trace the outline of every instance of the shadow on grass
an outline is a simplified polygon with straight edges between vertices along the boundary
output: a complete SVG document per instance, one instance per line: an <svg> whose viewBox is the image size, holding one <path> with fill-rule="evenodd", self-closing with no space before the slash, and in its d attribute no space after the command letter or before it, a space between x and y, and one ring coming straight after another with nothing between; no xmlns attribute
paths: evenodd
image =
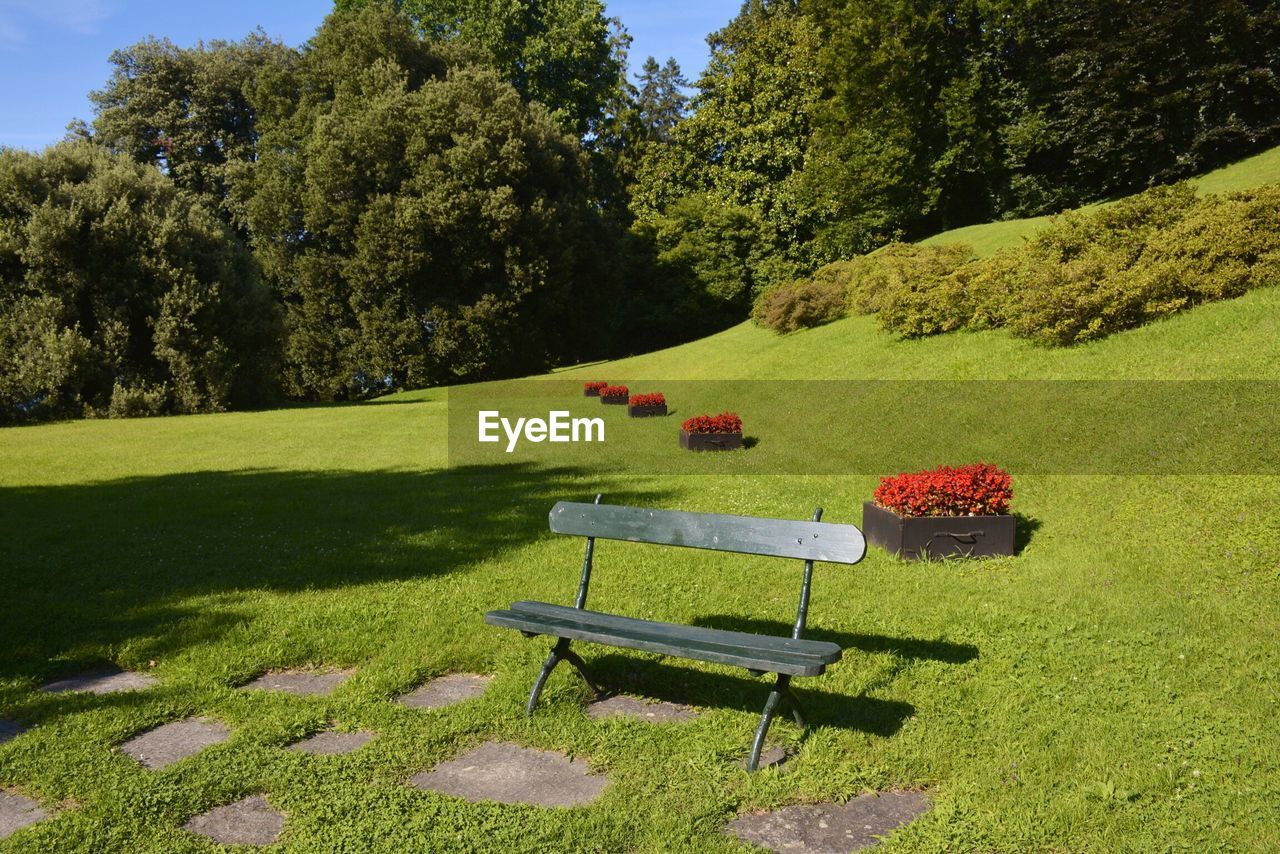
<svg viewBox="0 0 1280 854"><path fill-rule="evenodd" d="M186 599L223 595L233 598L252 590L285 591L324 589L461 572L504 551L547 536L547 512L558 499L590 500L589 489L575 468L543 468L516 464L431 471L317 472L259 471L190 473L61 486L0 488L0 559L5 589L0 599L0 677L49 678L52 661L62 659L58 672L102 662L90 656L141 641L158 655L214 641L241 620L234 608L209 609ZM610 497L624 503L659 503L661 496L652 492L627 493L613 487Z"/></svg>
<svg viewBox="0 0 1280 854"><path fill-rule="evenodd" d="M603 690L710 708L727 708L759 714L776 678L771 675L759 678L711 672L671 663L649 661L612 653L602 655L590 655L586 662ZM851 696L834 693L820 689L822 677L797 677L793 684L812 726L835 726L886 737L893 735L915 711L915 707L904 701L881 699L863 695Z"/></svg>
<svg viewBox="0 0 1280 854"><path fill-rule="evenodd" d="M950 642L836 631L811 626L804 633L805 639L835 643L845 650L855 649L867 653L888 653L903 659L935 661L952 664L962 664L976 659L979 654L978 648L970 644L959 644ZM715 614L697 618L692 621L697 626L758 634L788 637L792 634L792 624L781 621L739 617L733 615Z"/></svg>

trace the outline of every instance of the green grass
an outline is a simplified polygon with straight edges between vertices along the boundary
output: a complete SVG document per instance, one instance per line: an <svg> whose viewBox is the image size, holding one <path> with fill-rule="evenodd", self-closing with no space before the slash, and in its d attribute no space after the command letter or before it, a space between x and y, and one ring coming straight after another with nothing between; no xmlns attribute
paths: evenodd
<svg viewBox="0 0 1280 854"><path fill-rule="evenodd" d="M1050 216L1038 216L962 227L938 233L919 242L928 245L935 245L958 242L970 244L978 256L986 256L1007 248L1015 248L1036 231L1048 224ZM1192 180L1201 194L1233 192L1280 181L1280 147L1276 147L1198 177ZM1083 210L1095 209L1105 203L1086 205Z"/></svg>
<svg viewBox="0 0 1280 854"><path fill-rule="evenodd" d="M797 752L787 773L739 769L768 685L737 670L582 645L604 684L700 707L700 719L676 726L588 719L580 710L585 691L566 668L553 676L538 715L526 720L520 707L548 645L484 626L481 613L520 597L572 602L582 544L546 532L546 512L555 500L602 493L617 503L803 518L819 503L832 521L857 523L876 474L724 475L805 433L854 437L875 422L853 396L830 395L807 409L779 391L790 380L1280 379L1280 289L1265 289L1078 348L1043 350L995 332L898 342L859 317L782 338L747 325L669 351L558 372L550 379L670 383L677 418L632 423L610 412L610 428L637 457L665 461L646 471L618 471L575 451L448 468L448 391L411 392L367 404L130 421L85 421L0 430L0 714L32 728L0 749L0 785L36 798L58 814L1 842L0 851L207 850L179 827L199 811L262 790L287 816L284 850L480 850L743 851L719 830L737 812L903 787L928 789L936 808L889 839L887 851L1277 850L1280 663L1280 476L1013 474L1026 543L1016 559L908 565L873 551L857 568L819 567L810 618L813 636L839 641L847 655L823 677L796 681L815 727L807 735L781 721L772 736ZM680 622L784 629L792 618L800 572L792 563L601 542L590 603L608 611ZM595 805L570 811L469 803L409 789L409 776L493 738L582 756L613 781ZM115 749L135 733L190 714L212 715L231 726L233 739L158 773L146 771ZM759 447L697 461L675 450L675 424L692 407L719 400L741 412ZM143 693L103 696L41 694L38 684L108 661L156 673L161 685ZM356 675L325 700L239 692L237 686L270 668L353 667ZM484 697L443 711L407 711L392 700L430 676L457 670L497 675ZM379 732L376 741L349 757L310 757L281 747L330 723ZM1083 427L1115 427L1106 412L1088 412ZM912 426L931 423L924 406L901 417ZM992 411L993 422L1020 420L1018 411Z"/></svg>

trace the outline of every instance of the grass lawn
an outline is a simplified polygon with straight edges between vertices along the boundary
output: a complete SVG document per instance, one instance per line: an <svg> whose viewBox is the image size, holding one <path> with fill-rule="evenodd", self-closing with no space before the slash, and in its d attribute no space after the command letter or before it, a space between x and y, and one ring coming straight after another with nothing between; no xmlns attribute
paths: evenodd
<svg viewBox="0 0 1280 854"><path fill-rule="evenodd" d="M933 235L920 242L927 244L941 244L958 242L969 243L979 257L989 255L1001 249L1017 247L1027 237L1048 223L1050 216L1040 216L961 227ZM1280 181L1280 147L1276 147L1198 177L1192 180L1201 194L1222 193L1248 189L1260 185ZM1095 204L1086 206L1086 210L1100 206Z"/></svg>
<svg viewBox="0 0 1280 854"><path fill-rule="evenodd" d="M782 338L746 324L678 349L555 373L554 378L654 383L701 380L701 395L723 394L758 431L761 447L718 459L716 473L675 475L689 460L675 448L676 419L613 425L638 455L670 455L666 470L613 472L574 454L447 467L447 391L412 392L365 404L133 421L87 421L0 430L0 716L31 727L0 748L0 785L36 798L57 815L0 842L0 851L189 851L211 847L179 828L193 814L262 791L286 814L284 850L744 850L719 829L739 812L895 788L926 788L935 808L890 838L886 850L1280 850L1280 744L1272 735L1280 704L1280 476L1019 474L1014 508L1029 521L1019 557L978 563L905 564L873 551L858 567L818 567L809 621L812 637L840 642L846 656L824 676L795 682L815 727L806 735L779 718L771 736L796 752L785 773L739 769L769 685L738 670L582 644L579 649L605 685L699 707L697 721L662 725L586 717L585 690L568 667L557 670L533 719L520 708L549 644L483 625L482 612L523 597L572 604L582 542L547 533L546 512L557 499L587 500L598 490L611 502L803 519L820 503L829 521L858 523L875 475L723 474L804 425L806 414L740 380L1280 379L1280 287L1209 306L1083 347L1045 351L996 331L898 342L859 317ZM790 562L600 542L589 606L633 616L784 633L794 616L800 566ZM408 788L409 776L493 739L572 753L612 780L598 802L568 811L466 802ZM222 720L233 738L160 772L147 771L115 748L158 724L197 714ZM237 690L264 670L315 665L356 671L330 698L301 698ZM144 692L98 696L37 692L39 684L109 662L155 674L160 684ZM410 711L392 700L432 676L460 670L497 676L483 697L437 711ZM316 757L281 748L328 725L378 732L374 742L347 757ZM868 419L853 400L825 400L817 427L850 436Z"/></svg>

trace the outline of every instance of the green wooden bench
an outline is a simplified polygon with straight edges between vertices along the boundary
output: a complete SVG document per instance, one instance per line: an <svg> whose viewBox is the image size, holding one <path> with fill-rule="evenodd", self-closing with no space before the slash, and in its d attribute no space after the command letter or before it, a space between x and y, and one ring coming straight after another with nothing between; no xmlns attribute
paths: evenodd
<svg viewBox="0 0 1280 854"><path fill-rule="evenodd" d="M531 715L548 676L560 661L568 661L577 669L593 692L600 693L581 658L569 646L574 639L747 668L752 675L777 674L777 682L768 697L750 752L747 769L755 771L768 728L781 700L788 699L798 726L808 727L790 682L793 676L818 676L841 657L841 648L834 643L804 639L814 562L856 564L865 554L865 540L857 526L821 523L822 508L815 510L811 522L661 510L601 504L598 494L594 504L560 502L549 512L552 532L586 537L586 553L574 607L527 601L514 602L509 609L489 612L485 618L488 624L515 629L530 637L545 635L558 639L535 682L525 710ZM755 634L624 617L585 609L591 574L595 540L599 538L803 560L804 568L796 620L790 637Z"/></svg>

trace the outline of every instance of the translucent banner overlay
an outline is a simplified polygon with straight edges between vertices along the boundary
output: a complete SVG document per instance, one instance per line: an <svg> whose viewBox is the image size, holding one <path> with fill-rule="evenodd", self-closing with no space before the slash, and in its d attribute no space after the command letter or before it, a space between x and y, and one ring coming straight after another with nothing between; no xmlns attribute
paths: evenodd
<svg viewBox="0 0 1280 854"><path fill-rule="evenodd" d="M988 461L1020 474L1280 474L1280 381L1041 381L625 381L632 394L663 392L670 412L666 417L630 418L625 405L608 405L584 395L581 381L542 379L488 383L449 390L449 466L566 465L585 471L660 474L886 474L947 464ZM736 412L744 420L744 449L693 453L679 446L680 424L694 415Z"/></svg>

